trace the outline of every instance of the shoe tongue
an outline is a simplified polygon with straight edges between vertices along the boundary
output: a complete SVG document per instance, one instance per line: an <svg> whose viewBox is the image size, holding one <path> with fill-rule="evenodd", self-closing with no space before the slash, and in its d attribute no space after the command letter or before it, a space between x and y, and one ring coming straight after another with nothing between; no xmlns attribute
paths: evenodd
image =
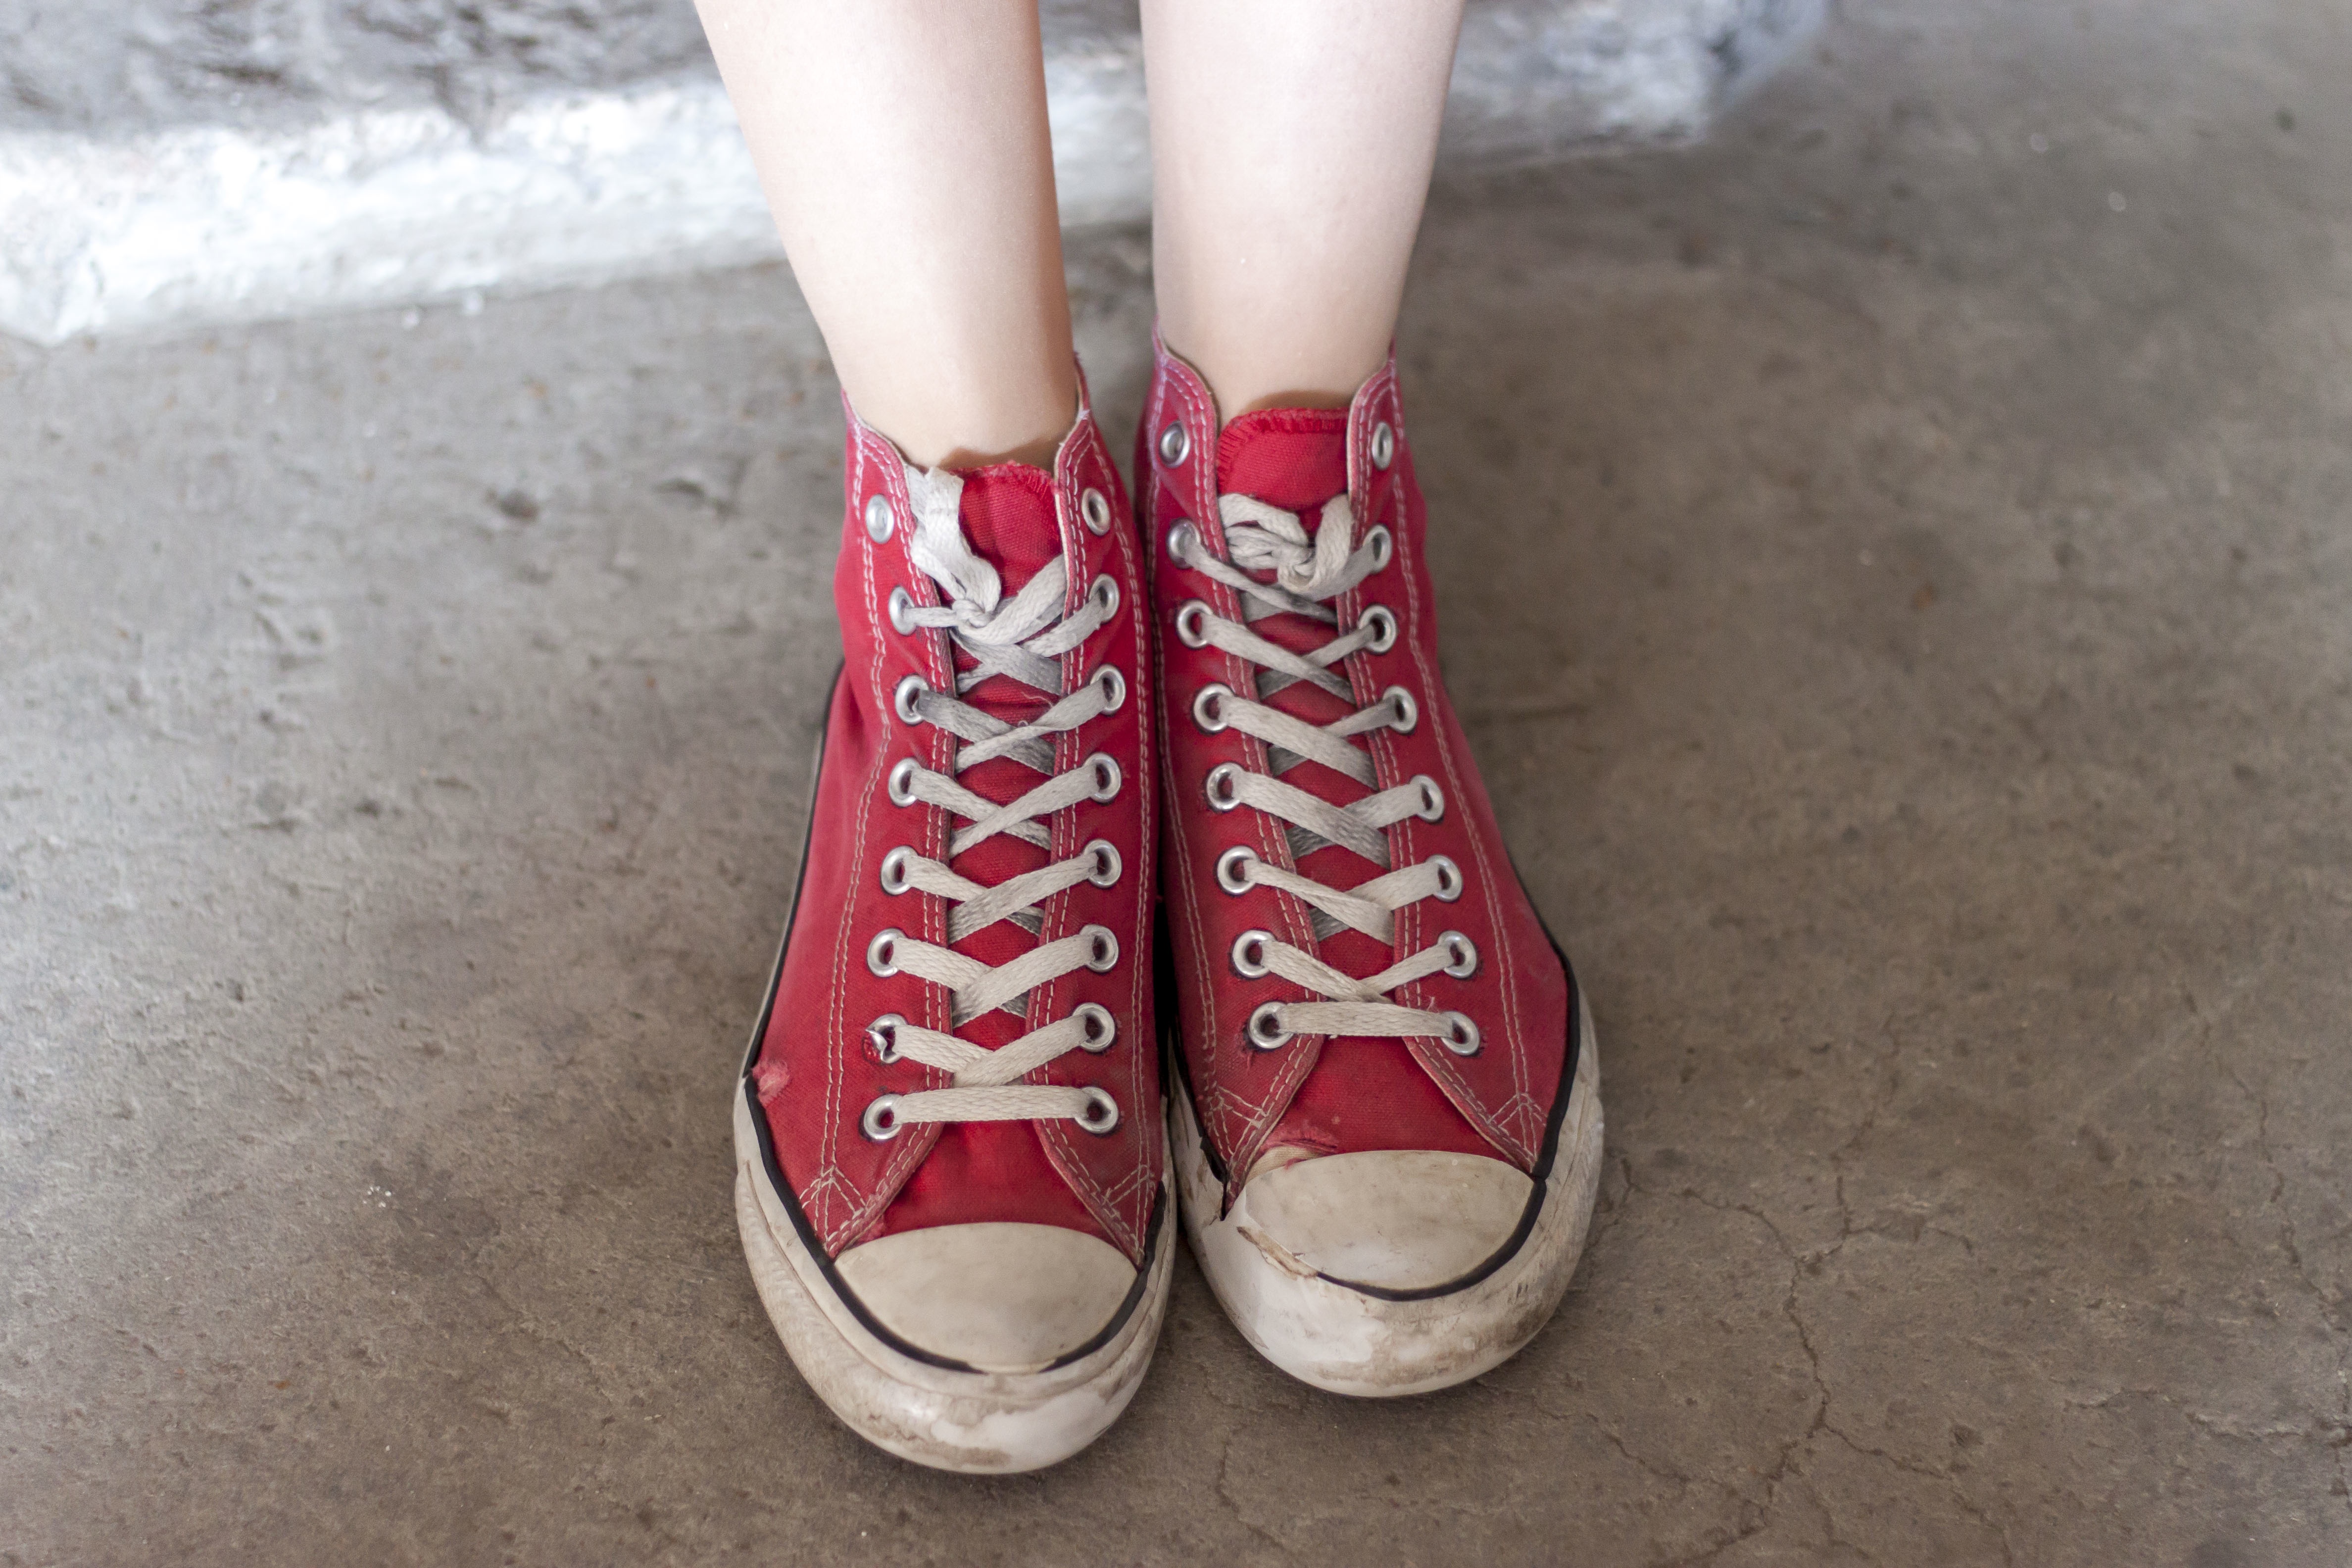
<svg viewBox="0 0 2352 1568"><path fill-rule="evenodd" d="M1007 463L956 471L963 482L961 499L961 522L971 549L995 567L1002 579L1004 597L1010 599L1041 569L1062 552L1051 475L1032 465Z"/></svg>
<svg viewBox="0 0 2352 1568"><path fill-rule="evenodd" d="M1323 504L1347 489L1347 410L1289 408L1254 412L1232 421L1221 435L1218 454L1219 492L1245 495L1297 515L1312 540L1320 526ZM1270 705L1315 724L1328 723L1348 714L1350 705L1307 682L1297 682L1262 700ZM1306 654L1331 638L1331 626L1286 613L1255 620L1252 631L1295 653ZM1294 779L1314 790L1317 776L1334 784L1339 778L1316 765ZM1348 784L1338 799L1349 799L1361 791Z"/></svg>
<svg viewBox="0 0 2352 1568"><path fill-rule="evenodd" d="M1026 464L1003 463L955 472L962 481L959 519L969 548L998 572L1002 591L999 605L1010 601L1044 567L1063 552L1052 477L1041 468ZM965 700L983 710L1017 721L1051 704L1052 696L1000 675L984 681L965 694ZM970 670L976 661L960 650L955 654L959 668Z"/></svg>
<svg viewBox="0 0 2352 1568"><path fill-rule="evenodd" d="M961 479L960 522L967 545L1000 574L1003 605L1063 552L1051 474L1031 465L1006 463L955 471ZM954 860L954 869L986 887L1045 865L1045 852L1008 834L994 836ZM963 701L994 717L1018 724L1034 719L1056 699L1008 676L992 676L962 693ZM1006 804L1043 781L1040 774L1011 758L997 758L962 772L958 781L987 799ZM1011 962L1035 945L1035 939L1011 921L999 921L956 944L958 951L992 965ZM1025 1027L1021 1020L999 1011L968 1022L961 1031L965 1037L991 1048L1006 1044ZM972 657L958 648L953 655L959 671L976 668Z"/></svg>
<svg viewBox="0 0 2352 1568"><path fill-rule="evenodd" d="M1321 504L1348 489L1346 409L1270 409L1243 416L1225 426L1218 446L1218 486L1220 492L1247 495L1282 510L1298 512L1312 533Z"/></svg>

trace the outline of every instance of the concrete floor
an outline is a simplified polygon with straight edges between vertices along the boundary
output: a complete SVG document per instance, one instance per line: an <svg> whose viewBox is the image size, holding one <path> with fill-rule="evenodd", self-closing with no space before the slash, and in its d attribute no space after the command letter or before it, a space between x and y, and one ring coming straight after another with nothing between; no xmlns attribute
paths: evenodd
<svg viewBox="0 0 2352 1568"><path fill-rule="evenodd" d="M1511 176L1440 195L1402 338L1419 455L1451 547L1437 561L1453 681L1525 871L1590 984L1604 1044L1612 1163L1593 1245L1559 1319L1514 1363L1448 1394L1371 1406L1314 1394L1255 1360L1183 1262L1159 1362L1125 1422L1073 1463L1032 1479L959 1480L889 1460L834 1424L791 1371L754 1300L731 1223L726 1098L792 882L810 731L833 656L825 585L838 484L834 388L789 279L774 271L177 340L0 354L0 1563L1676 1563L2339 1565L2352 1559L2352 32L2334 0L2042 4L1859 4L1708 149ZM1088 243L1074 259L1097 384L1122 420L1140 395L1144 248L1131 236Z"/></svg>

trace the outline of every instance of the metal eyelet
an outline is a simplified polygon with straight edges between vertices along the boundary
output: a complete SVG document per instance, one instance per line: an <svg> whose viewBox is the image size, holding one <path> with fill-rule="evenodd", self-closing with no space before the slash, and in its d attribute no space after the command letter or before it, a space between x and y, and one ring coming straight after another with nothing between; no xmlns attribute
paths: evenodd
<svg viewBox="0 0 2352 1568"><path fill-rule="evenodd" d="M894 896L902 894L908 889L908 864L912 853L910 847L899 846L889 850L882 859L879 869L879 883L884 892Z"/></svg>
<svg viewBox="0 0 2352 1568"><path fill-rule="evenodd" d="M886 1065L894 1064L901 1058L897 1041L897 1031L907 1024L903 1016L893 1012L877 1016L866 1029L866 1039L873 1048L877 1061Z"/></svg>
<svg viewBox="0 0 2352 1568"><path fill-rule="evenodd" d="M887 542L890 539L894 524L893 508L887 495L877 491L867 499L863 507L863 521L869 538L877 543Z"/></svg>
<svg viewBox="0 0 2352 1568"><path fill-rule="evenodd" d="M1390 531L1385 525L1377 525L1367 532L1366 541L1372 552L1372 568L1375 572L1384 570L1393 558L1393 542Z"/></svg>
<svg viewBox="0 0 2352 1568"><path fill-rule="evenodd" d="M893 587L887 604L887 616L893 629L901 635L910 635L918 629L912 619L912 613L916 607L913 598L905 586Z"/></svg>
<svg viewBox="0 0 2352 1568"><path fill-rule="evenodd" d="M1217 711L1225 699L1233 695L1231 689L1222 683L1212 683L1205 686L1197 693L1192 708L1192 717L1197 728L1207 733L1220 732L1227 727L1227 721Z"/></svg>
<svg viewBox="0 0 2352 1568"><path fill-rule="evenodd" d="M1089 488L1083 491L1080 500L1080 512L1083 521L1091 532L1098 536L1108 533L1111 521L1111 510L1108 500L1098 489Z"/></svg>
<svg viewBox="0 0 2352 1568"><path fill-rule="evenodd" d="M1083 928L1079 935L1088 941L1087 957L1085 962L1087 969L1098 973L1108 973L1118 961L1118 943L1116 936L1108 927L1097 924L1091 924Z"/></svg>
<svg viewBox="0 0 2352 1568"><path fill-rule="evenodd" d="M1088 1087L1086 1090L1087 1107L1075 1119L1083 1130L1098 1136L1108 1135L1118 1126L1119 1115L1117 1102L1108 1092L1097 1087Z"/></svg>
<svg viewBox="0 0 2352 1568"><path fill-rule="evenodd" d="M1189 434L1181 421L1171 421L1160 433L1158 442L1158 452L1163 462L1171 467L1181 465L1189 455L1191 446Z"/></svg>
<svg viewBox="0 0 2352 1568"><path fill-rule="evenodd" d="M1383 606L1374 605L1365 611L1359 620L1359 627L1369 626L1373 629L1372 639L1365 645L1365 650L1376 654L1387 652L1395 644L1399 626L1393 614Z"/></svg>
<svg viewBox="0 0 2352 1568"><path fill-rule="evenodd" d="M1188 567L1191 563L1187 556L1197 538L1197 531L1190 521L1180 521L1170 528L1166 536L1166 550L1171 560Z"/></svg>
<svg viewBox="0 0 2352 1568"><path fill-rule="evenodd" d="M1478 954L1475 944L1464 933L1448 930L1440 935L1438 943L1445 949L1449 961L1441 972L1454 978L1469 978L1478 966Z"/></svg>
<svg viewBox="0 0 2352 1568"><path fill-rule="evenodd" d="M1370 436L1370 454L1372 464L1378 469L1386 470L1394 458L1395 434L1390 424L1383 421L1375 425Z"/></svg>
<svg viewBox="0 0 2352 1568"><path fill-rule="evenodd" d="M1205 622L1210 609L1203 601L1193 599L1181 605L1175 614L1173 624L1177 638L1188 647L1198 648L1206 646Z"/></svg>
<svg viewBox="0 0 2352 1568"><path fill-rule="evenodd" d="M1079 1047L1092 1054L1098 1054L1108 1049L1116 1040L1117 1031L1116 1020L1108 1009L1098 1004L1089 1002L1079 1005L1071 1016L1081 1021L1085 1030Z"/></svg>
<svg viewBox="0 0 2352 1568"><path fill-rule="evenodd" d="M1095 782L1095 790L1090 798L1097 803L1106 803L1115 798L1119 791L1123 777L1119 765L1115 759L1098 752L1088 758L1086 764L1090 770Z"/></svg>
<svg viewBox="0 0 2352 1568"><path fill-rule="evenodd" d="M1449 1022L1449 1033L1439 1037L1449 1051L1459 1057L1466 1058L1477 1055L1482 1047L1482 1039L1477 1025L1465 1015L1456 1011L1450 1011L1443 1015Z"/></svg>
<svg viewBox="0 0 2352 1568"><path fill-rule="evenodd" d="M1099 888L1108 888L1116 884L1121 875L1122 860L1116 847L1107 840L1097 838L1090 842L1083 852L1093 860L1093 868L1087 874L1087 880Z"/></svg>
<svg viewBox="0 0 2352 1568"><path fill-rule="evenodd" d="M1266 1050L1276 1048L1293 1037L1293 1032L1281 1024L1281 1003L1269 1002L1262 1005L1253 1012L1244 1027L1244 1036L1245 1043L1256 1049Z"/></svg>
<svg viewBox="0 0 2352 1568"><path fill-rule="evenodd" d="M1444 797L1435 781L1426 774L1420 774L1408 782L1419 790L1420 801L1414 814L1421 820L1433 823L1441 819L1444 810Z"/></svg>
<svg viewBox="0 0 2352 1568"><path fill-rule="evenodd" d="M869 1103L859 1119L861 1130L866 1137L877 1142L886 1142L896 1137L905 1124L898 1120L896 1110L899 1096L885 1093Z"/></svg>
<svg viewBox="0 0 2352 1568"><path fill-rule="evenodd" d="M1237 763L1226 763L1211 769L1204 781L1204 790L1209 806L1219 812L1230 812L1241 805L1238 795L1238 781L1242 771Z"/></svg>
<svg viewBox="0 0 2352 1568"><path fill-rule="evenodd" d="M912 791L913 777L919 767L917 760L909 755L894 765L885 783L887 795L893 805L902 807L912 805L917 802Z"/></svg>
<svg viewBox="0 0 2352 1568"><path fill-rule="evenodd" d="M918 697L930 692L928 683L921 676L910 674L901 679L894 689L892 700L894 711L902 722L911 726L922 722L922 717L916 704Z"/></svg>
<svg viewBox="0 0 2352 1568"><path fill-rule="evenodd" d="M1437 872L1438 879L1437 896L1442 901L1454 902L1461 897L1465 884L1457 864L1448 857L1441 854L1430 858L1425 863Z"/></svg>
<svg viewBox="0 0 2352 1568"><path fill-rule="evenodd" d="M1104 687L1106 693L1105 713L1115 713L1124 706L1128 693L1128 687L1124 676L1116 667L1106 665L1097 670L1090 683Z"/></svg>
<svg viewBox="0 0 2352 1568"><path fill-rule="evenodd" d="M1106 618L1116 616L1120 603L1120 594L1117 581L1106 574L1097 577L1090 588L1089 596L1099 607Z"/></svg>
<svg viewBox="0 0 2352 1568"><path fill-rule="evenodd" d="M1418 704L1410 693L1401 686L1391 686L1383 691L1382 700L1391 705L1395 715L1388 726L1398 733L1410 733L1418 724Z"/></svg>
<svg viewBox="0 0 2352 1568"><path fill-rule="evenodd" d="M1234 846L1223 852L1216 862L1215 874L1220 887L1228 893L1237 895L1256 885L1245 868L1258 864L1259 858L1254 851L1244 846Z"/></svg>
<svg viewBox="0 0 2352 1568"><path fill-rule="evenodd" d="M1235 939L1230 951L1231 963L1237 974L1249 979L1263 978L1271 972L1265 959L1265 946L1273 940L1270 931L1260 929L1253 929L1243 932Z"/></svg>
<svg viewBox="0 0 2352 1568"><path fill-rule="evenodd" d="M866 952L866 961L870 972L879 977L891 977L900 973L897 962L896 948L905 934L896 928L887 928L876 935L869 943Z"/></svg>

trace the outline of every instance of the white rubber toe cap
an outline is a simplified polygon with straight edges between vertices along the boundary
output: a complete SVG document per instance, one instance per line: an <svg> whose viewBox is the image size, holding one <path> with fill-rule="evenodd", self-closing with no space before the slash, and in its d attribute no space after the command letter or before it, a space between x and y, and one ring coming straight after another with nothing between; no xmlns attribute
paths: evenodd
<svg viewBox="0 0 2352 1568"><path fill-rule="evenodd" d="M1041 1370L1087 1342L1109 1325L1133 1286L1137 1271L1120 1252L1098 1237L1059 1226L1015 1223L977 1223L894 1234L852 1247L835 1261L843 1282L890 1332L911 1346L987 1373L1017 1373Z"/></svg>
<svg viewBox="0 0 2352 1568"><path fill-rule="evenodd" d="M1423 1290L1459 1280L1507 1244L1520 1223L1534 1186L1527 1174L1500 1160L1467 1153L1422 1151L1375 1151L1308 1158L1255 1177L1244 1188L1234 1216L1308 1268L1332 1279L1391 1290Z"/></svg>

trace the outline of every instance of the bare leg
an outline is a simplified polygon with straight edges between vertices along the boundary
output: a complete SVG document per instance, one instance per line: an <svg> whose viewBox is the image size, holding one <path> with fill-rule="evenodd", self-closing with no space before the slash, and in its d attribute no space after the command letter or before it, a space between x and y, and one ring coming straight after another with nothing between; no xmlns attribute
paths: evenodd
<svg viewBox="0 0 2352 1568"><path fill-rule="evenodd" d="M1036 0L698 0L701 17L724 75L797 279L822 329L840 378L863 419L891 437L917 464L963 467L1001 458L1045 462L1076 413L1076 384L1049 140Z"/></svg>
<svg viewBox="0 0 2352 1568"><path fill-rule="evenodd" d="M1428 185L1459 24L1462 0L1142 0L1155 174L1154 257L1160 326L1169 345L1203 373L1226 417L1266 406L1341 406L1386 357Z"/></svg>

